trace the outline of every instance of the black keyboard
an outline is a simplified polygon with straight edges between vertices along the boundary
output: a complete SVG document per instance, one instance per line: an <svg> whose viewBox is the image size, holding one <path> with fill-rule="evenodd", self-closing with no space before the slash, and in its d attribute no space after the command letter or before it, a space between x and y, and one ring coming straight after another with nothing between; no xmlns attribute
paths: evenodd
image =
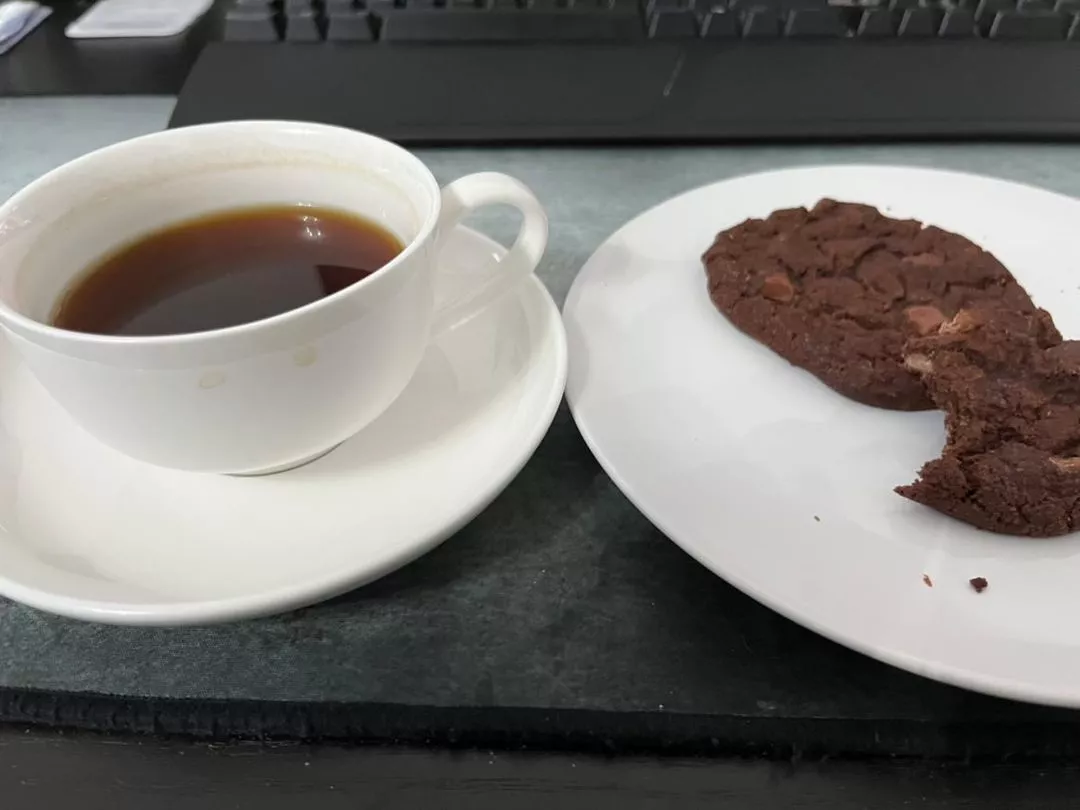
<svg viewBox="0 0 1080 810"><path fill-rule="evenodd" d="M246 0L233 0L217 17L217 38L199 56L183 88L171 123L175 126L241 118L284 118L341 124L411 143L608 142L704 142L724 139L985 136L1074 138L1080 135L1080 0Z"/></svg>

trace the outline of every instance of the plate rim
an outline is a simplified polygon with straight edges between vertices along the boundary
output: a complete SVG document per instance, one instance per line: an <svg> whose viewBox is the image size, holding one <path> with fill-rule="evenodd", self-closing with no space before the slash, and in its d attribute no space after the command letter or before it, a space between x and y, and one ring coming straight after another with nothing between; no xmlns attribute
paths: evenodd
<svg viewBox="0 0 1080 810"><path fill-rule="evenodd" d="M767 594L743 578L720 572L690 543L676 537L646 504L640 493L619 473L611 459L600 448L586 416L582 415L576 376L571 369L567 382L566 397L570 412L585 443L601 467L624 496L664 536L713 574L779 615L831 641L890 666L949 685L993 696L1035 704L1067 708L1080 708L1080 685L1073 691L1041 685L1028 685L1016 680L921 657L890 647L875 647L857 637L833 629L802 614L779 598ZM932 175L939 179L999 184L1054 198L1056 202L1080 208L1080 198L1025 182L967 171L895 164L853 163L818 163L744 173L696 186L673 195L639 212L608 235L581 266L567 294L562 310L564 324L581 324L572 317L585 285L586 271L596 255L608 245L649 215L683 197L740 181L775 178L784 175L837 171L854 173L862 171ZM585 330L567 328L570 350L574 351L575 335Z"/></svg>
<svg viewBox="0 0 1080 810"><path fill-rule="evenodd" d="M533 272L517 290L508 291L507 296L537 296L549 322L547 341L551 341L555 367L547 397L531 430L521 434L520 449L497 478L497 484L479 494L470 506L436 532L424 536L411 544L402 544L380 566L347 572L239 596L221 598L140 604L84 599L56 593L13 580L0 572L0 596L36 609L68 618L103 624L130 626L203 626L278 614L327 600L377 580L409 564L447 540L489 506L513 481L532 457L549 430L564 396L569 363L567 338L560 311L543 281ZM459 238L474 242L479 248L501 257L506 255L508 249L486 235L466 226L456 226Z"/></svg>

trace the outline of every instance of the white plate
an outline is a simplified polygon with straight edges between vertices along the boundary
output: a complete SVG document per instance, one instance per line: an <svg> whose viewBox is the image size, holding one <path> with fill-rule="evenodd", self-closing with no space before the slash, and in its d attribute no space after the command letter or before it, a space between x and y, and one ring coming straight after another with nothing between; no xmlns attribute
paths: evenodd
<svg viewBox="0 0 1080 810"><path fill-rule="evenodd" d="M549 427L562 396L566 370L566 342L557 308L540 281L533 278L481 315L440 338L430 348L409 387L382 417L355 437L308 466L276 475L246 478L189 474L147 466L111 451L74 425L36 382L6 343L0 343L0 594L48 611L83 619L125 624L176 624L221 621L280 611L333 596L383 575L430 550L490 503L524 465ZM459 228L450 238L443 260L451 271L441 283L451 285L505 251L477 233Z"/></svg>
<svg viewBox="0 0 1080 810"><path fill-rule="evenodd" d="M1044 541L997 536L974 529L892 494L892 486L910 482L923 462L939 454L944 434L941 414L886 412L850 402L733 328L710 303L699 258L719 230L782 207L811 204L824 196L876 205L892 216L911 216L966 235L995 253L1041 305L1050 310L1063 334L1080 337L1080 247L1073 237L1080 222L1080 201L1026 186L976 176L917 169L849 166L777 171L716 183L670 200L629 222L596 251L577 278L563 310L572 359L567 394L579 427L597 458L624 493L657 527L715 573L782 614L836 641L907 670L981 691L1039 702L1080 707L1080 534ZM978 575L990 582L981 596L967 582Z"/></svg>

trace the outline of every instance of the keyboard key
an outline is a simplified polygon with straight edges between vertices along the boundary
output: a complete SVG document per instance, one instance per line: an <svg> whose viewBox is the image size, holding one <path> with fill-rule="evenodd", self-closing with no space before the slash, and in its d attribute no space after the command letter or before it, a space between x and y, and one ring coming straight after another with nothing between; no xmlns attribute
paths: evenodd
<svg viewBox="0 0 1080 810"><path fill-rule="evenodd" d="M872 9L863 12L857 31L857 36L869 38L894 37L897 32L897 18L895 13L886 9Z"/></svg>
<svg viewBox="0 0 1080 810"><path fill-rule="evenodd" d="M1068 39L1071 41L1080 41L1080 15L1074 17L1074 19L1068 33Z"/></svg>
<svg viewBox="0 0 1080 810"><path fill-rule="evenodd" d="M798 9L820 9L828 7L828 0L727 0L728 8L746 12L756 9L771 9L782 15L786 12Z"/></svg>
<svg viewBox="0 0 1080 810"><path fill-rule="evenodd" d="M1054 0L1019 0L1017 6L1017 10L1024 12L1053 11L1055 8Z"/></svg>
<svg viewBox="0 0 1080 810"><path fill-rule="evenodd" d="M921 0L890 0L889 7L895 11L901 12L908 9L914 9L921 8L922 6Z"/></svg>
<svg viewBox="0 0 1080 810"><path fill-rule="evenodd" d="M695 5L694 0L650 0L646 5L646 11L650 16L658 11L665 10L683 11L688 10L693 10Z"/></svg>
<svg viewBox="0 0 1080 810"><path fill-rule="evenodd" d="M739 18L737 13L720 8L709 11L701 21L701 37L707 39L731 39L739 36Z"/></svg>
<svg viewBox="0 0 1080 810"><path fill-rule="evenodd" d="M1080 0L1058 0L1054 8L1060 13L1071 14L1080 14Z"/></svg>
<svg viewBox="0 0 1080 810"><path fill-rule="evenodd" d="M230 9L226 14L222 36L225 41L277 41L281 38L278 23L273 13L267 8L260 10L250 10L246 8L238 8Z"/></svg>
<svg viewBox="0 0 1080 810"><path fill-rule="evenodd" d="M374 37L369 12L351 9L338 10L328 9L327 20L326 38L331 41L371 41Z"/></svg>
<svg viewBox="0 0 1080 810"><path fill-rule="evenodd" d="M939 36L949 38L965 38L974 36L976 29L975 17L973 11L966 9L953 9L945 13L939 32Z"/></svg>
<svg viewBox="0 0 1080 810"><path fill-rule="evenodd" d="M324 31L323 22L319 13L309 7L303 11L289 12L285 22L285 40L293 42L306 42L321 41L324 37Z"/></svg>
<svg viewBox="0 0 1080 810"><path fill-rule="evenodd" d="M979 0L975 14L977 20L981 22L988 18L992 21L999 12L1012 11L1016 8L1013 0Z"/></svg>
<svg viewBox="0 0 1080 810"><path fill-rule="evenodd" d="M990 37L994 39L1027 40L1061 40L1066 37L1071 20L1066 16L1051 12L1004 12L997 15L990 30Z"/></svg>
<svg viewBox="0 0 1080 810"><path fill-rule="evenodd" d="M649 38L673 38L698 37L697 18L691 9L660 9L652 14L649 24Z"/></svg>
<svg viewBox="0 0 1080 810"><path fill-rule="evenodd" d="M779 14L774 9L760 8L751 8L746 12L743 33L746 38L766 38L779 36L781 29L781 20Z"/></svg>
<svg viewBox="0 0 1080 810"><path fill-rule="evenodd" d="M932 37L936 36L941 23L941 14L935 10L923 8L917 9L908 9L904 13L899 26L898 33L899 37Z"/></svg>
<svg viewBox="0 0 1080 810"><path fill-rule="evenodd" d="M523 9L466 10L462 9L395 9L383 16L381 38L390 41L524 41L640 39L644 33L640 16L613 11L591 9L586 5L581 8L546 11Z"/></svg>
<svg viewBox="0 0 1080 810"><path fill-rule="evenodd" d="M640 18L640 13L638 0L563 0L568 4L567 8L571 10L576 14L585 14L602 12L623 15L630 15ZM491 2L494 0L481 0L481 3Z"/></svg>
<svg viewBox="0 0 1080 810"><path fill-rule="evenodd" d="M785 35L795 37L843 37L848 35L849 31L847 23L842 10L830 8L822 9L803 9L790 12L785 29Z"/></svg>
<svg viewBox="0 0 1080 810"><path fill-rule="evenodd" d="M639 7L638 0L573 0L573 9L575 15L604 15L621 20L621 24L628 24L632 26L636 34L640 35L642 28L641 12Z"/></svg>
<svg viewBox="0 0 1080 810"><path fill-rule="evenodd" d="M601 25L609 29L611 38L628 39L639 39L644 35L644 30L638 0L575 0L575 15L597 20L596 25Z"/></svg>

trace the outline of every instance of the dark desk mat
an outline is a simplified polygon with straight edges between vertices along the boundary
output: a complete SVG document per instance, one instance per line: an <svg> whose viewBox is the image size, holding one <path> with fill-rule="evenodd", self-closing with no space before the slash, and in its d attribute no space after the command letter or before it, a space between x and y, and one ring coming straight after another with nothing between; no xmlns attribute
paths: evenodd
<svg viewBox="0 0 1080 810"><path fill-rule="evenodd" d="M1070 756L1080 753L1078 714L981 697L900 672L831 643L758 605L704 569L657 532L617 491L589 454L564 407L533 461L495 504L439 549L388 578L327 603L275 618L208 628L174 629L115 628L68 621L8 603L0 603L0 719L99 729L227 736L342 738L486 746L678 750L817 755Z"/></svg>
<svg viewBox="0 0 1080 810"><path fill-rule="evenodd" d="M184 733L202 736L327 737L467 745L669 750L820 755L1076 756L1080 751L1080 714L994 700L908 675L835 645L774 614L725 584L660 535L621 495L594 462L564 409L532 461L495 504L439 549L389 577L337 600L284 616L208 629L117 629L68 621L0 601L0 719L110 730ZM1080 195L1072 146L957 145L633 150L449 150L423 154L443 181L479 169L503 170L520 177L540 195L550 211L552 240L541 274L559 303L582 262L609 233L647 206L705 181L784 165L844 161L940 166L1005 176ZM513 233L513 221L472 219L505 243ZM105 130L111 138L134 133Z"/></svg>

